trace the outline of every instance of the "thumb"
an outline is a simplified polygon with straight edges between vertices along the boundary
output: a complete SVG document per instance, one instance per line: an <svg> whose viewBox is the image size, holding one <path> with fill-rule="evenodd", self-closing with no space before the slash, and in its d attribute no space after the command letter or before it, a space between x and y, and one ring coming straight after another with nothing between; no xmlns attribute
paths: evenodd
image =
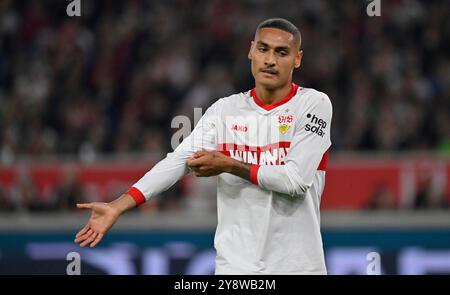
<svg viewBox="0 0 450 295"><path fill-rule="evenodd" d="M77 208L84 209L90 209L94 206L93 205L92 203L84 203L80 204L77 204Z"/></svg>

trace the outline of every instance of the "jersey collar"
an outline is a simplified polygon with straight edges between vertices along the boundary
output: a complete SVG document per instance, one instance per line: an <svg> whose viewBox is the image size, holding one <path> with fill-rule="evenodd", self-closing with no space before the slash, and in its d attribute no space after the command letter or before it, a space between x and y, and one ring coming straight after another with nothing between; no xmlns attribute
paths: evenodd
<svg viewBox="0 0 450 295"><path fill-rule="evenodd" d="M292 83L290 92L282 99L272 104L266 104L259 99L256 94L256 88L253 88L250 93L253 98L254 101L257 105L266 110L269 111L275 108L288 102L296 94L298 87L299 86L294 83Z"/></svg>

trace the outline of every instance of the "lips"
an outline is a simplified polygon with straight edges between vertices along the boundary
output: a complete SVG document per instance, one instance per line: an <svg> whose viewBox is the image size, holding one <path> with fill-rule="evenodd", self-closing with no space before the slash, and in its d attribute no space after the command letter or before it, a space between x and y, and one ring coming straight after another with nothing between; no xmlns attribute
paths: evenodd
<svg viewBox="0 0 450 295"><path fill-rule="evenodd" d="M261 70L261 72L273 75L277 75L278 72L276 70L272 69L265 69Z"/></svg>

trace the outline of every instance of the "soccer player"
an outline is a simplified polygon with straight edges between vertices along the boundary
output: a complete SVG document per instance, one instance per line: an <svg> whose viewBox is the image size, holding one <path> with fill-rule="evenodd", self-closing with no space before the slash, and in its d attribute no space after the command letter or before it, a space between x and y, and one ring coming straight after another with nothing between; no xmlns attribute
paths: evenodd
<svg viewBox="0 0 450 295"><path fill-rule="evenodd" d="M218 221L214 243L217 252L215 274L326 274L320 227L320 201L324 187L328 150L330 146L330 128L332 116L332 105L327 95L313 89L300 87L292 82L293 69L300 67L303 55L300 31L286 19L267 19L258 26L248 54L256 87L249 91L222 98L209 107L190 135L171 153L152 168L121 197L109 203L98 203L78 204L78 208L91 209L92 215L86 226L77 233L75 241L83 247L89 244L92 248L97 245L121 214L169 188L191 170L197 177L218 176Z"/></svg>

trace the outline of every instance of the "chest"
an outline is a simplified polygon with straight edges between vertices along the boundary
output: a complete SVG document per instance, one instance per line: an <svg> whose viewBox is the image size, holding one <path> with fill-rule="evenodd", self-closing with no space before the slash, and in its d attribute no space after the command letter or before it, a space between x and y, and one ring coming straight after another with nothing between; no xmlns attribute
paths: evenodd
<svg viewBox="0 0 450 295"><path fill-rule="evenodd" d="M290 112L288 108L283 111L267 114L251 113L229 114L221 118L218 130L218 143L229 143L252 146L258 146L272 144L283 141L290 141L294 135L299 120L298 115L293 112Z"/></svg>
<svg viewBox="0 0 450 295"><path fill-rule="evenodd" d="M284 158L288 153L290 148L291 142L297 128L299 119L297 114L288 108L284 108L278 111L267 114L252 112L229 113L221 118L218 130L218 149L231 157L248 163L262 165L279 165L284 163Z"/></svg>

